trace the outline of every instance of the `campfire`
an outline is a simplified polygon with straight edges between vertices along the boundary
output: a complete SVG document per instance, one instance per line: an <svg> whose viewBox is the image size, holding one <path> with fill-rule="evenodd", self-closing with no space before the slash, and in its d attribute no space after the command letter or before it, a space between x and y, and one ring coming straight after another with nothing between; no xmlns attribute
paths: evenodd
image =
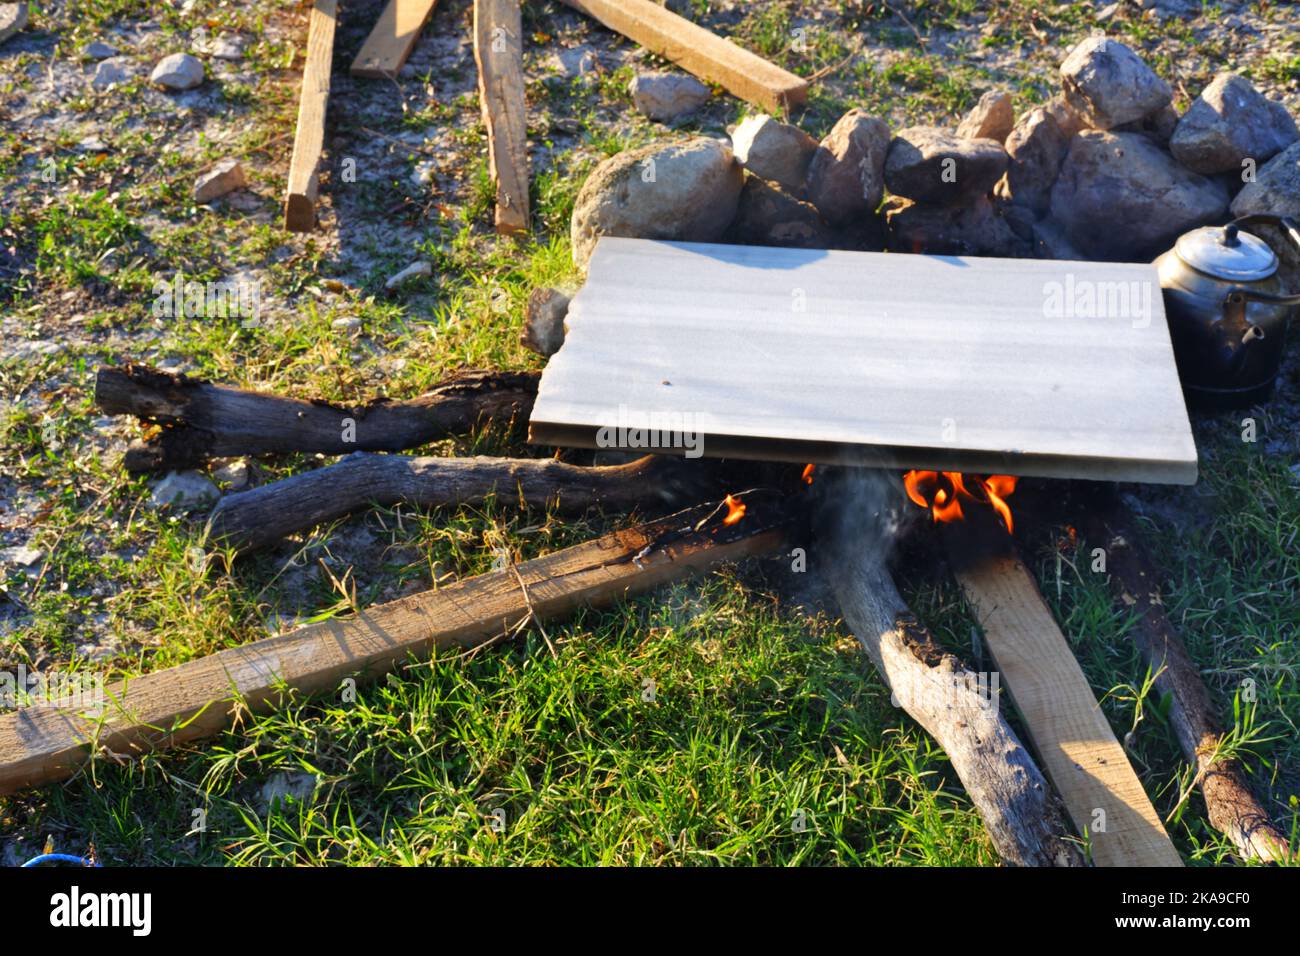
<svg viewBox="0 0 1300 956"><path fill-rule="evenodd" d="M904 474L904 484L908 498L917 505L930 510L934 523L947 523L964 520L962 501L988 505L997 513L1009 534L1014 530L1011 510L1006 500L1015 490L1018 479L1011 475L965 476L961 472L911 470Z"/></svg>

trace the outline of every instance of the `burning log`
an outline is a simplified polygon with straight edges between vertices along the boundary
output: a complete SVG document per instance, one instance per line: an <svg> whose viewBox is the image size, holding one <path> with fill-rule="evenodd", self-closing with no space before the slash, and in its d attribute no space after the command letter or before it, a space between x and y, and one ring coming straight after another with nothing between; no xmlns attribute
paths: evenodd
<svg viewBox="0 0 1300 956"><path fill-rule="evenodd" d="M317 400L306 401L222 386L132 363L119 368L102 367L97 374L95 402L107 414L130 414L162 428L156 435L130 445L123 463L132 472L196 467L211 458L293 452L337 454L359 451L400 451L468 430L486 419L508 419L529 413L537 390L537 374L472 370L460 372L422 396L406 401L379 400L357 407L340 406Z"/></svg>
<svg viewBox="0 0 1300 956"><path fill-rule="evenodd" d="M1206 686L1179 635L1162 610L1158 597L1160 577L1136 533L1135 524L1129 511L1116 501L1108 510L1089 509L1089 536L1104 544L1111 586L1117 597L1137 615L1132 638L1155 675L1155 689L1172 700L1168 717L1185 756L1194 766L1211 825L1228 837L1244 858L1276 862L1288 861L1293 855L1286 837L1274 824L1249 787L1240 761L1219 754L1224 735L1215 715Z"/></svg>
<svg viewBox="0 0 1300 956"><path fill-rule="evenodd" d="M731 527L714 519L719 509L704 506L622 531L533 560L367 609L349 619L330 619L117 684L89 700L63 699L0 715L0 795L65 779L92 759L108 758L119 764L150 750L166 748L216 734L244 710L266 711L297 693L330 692L348 677L372 678L396 668L413 655L425 656L442 648L475 648L519 633L532 622L564 616L581 607L602 607L712 566L777 549L785 539L789 518L778 507Z"/></svg>
<svg viewBox="0 0 1300 956"><path fill-rule="evenodd" d="M389 505L401 503L427 508L481 501L492 495L519 502L521 507L557 508L571 514L596 507L617 511L650 508L698 496L712 485L713 471L672 458L651 455L623 465L596 467L569 465L551 459L465 458L419 457L355 453L334 464L223 498L211 516L211 536L244 551L272 545L287 535L346 515L374 503Z"/></svg>
<svg viewBox="0 0 1300 956"><path fill-rule="evenodd" d="M827 545L823 563L845 621L859 639L890 688L895 701L941 745L976 808L999 855L1010 864L1028 866L1081 866L1084 862L1055 796L1032 758L989 696L980 691L980 677L940 647L903 602L885 565L881 544L890 534L884 507L869 515L822 515L820 537Z"/></svg>

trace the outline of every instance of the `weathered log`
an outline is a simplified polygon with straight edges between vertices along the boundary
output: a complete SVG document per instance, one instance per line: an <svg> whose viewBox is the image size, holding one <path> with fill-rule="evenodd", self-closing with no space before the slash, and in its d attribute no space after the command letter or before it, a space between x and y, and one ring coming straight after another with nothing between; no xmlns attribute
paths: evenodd
<svg viewBox="0 0 1300 956"><path fill-rule="evenodd" d="M1056 795L990 695L982 691L981 677L940 646L905 606L884 563L891 534L876 505L863 494L836 494L833 499L843 502L834 515L823 514L818 521L823 566L844 620L866 650L892 692L894 702L922 726L946 752L959 779L981 817L996 851L1008 864L1028 866L1083 866L1085 860L1074 841Z"/></svg>
<svg viewBox="0 0 1300 956"><path fill-rule="evenodd" d="M620 466L588 467L565 464L552 459L464 458L420 457L355 453L336 463L223 498L211 516L211 536L244 551L269 546L287 535L343 516L374 503L387 506L402 503L424 508L479 502L493 495L532 508L556 508L569 514L595 507L618 511L656 507L696 497L711 487L712 469L692 467L675 458L648 456Z"/></svg>
<svg viewBox="0 0 1300 956"><path fill-rule="evenodd" d="M1136 615L1131 637L1155 676L1154 689L1170 698L1169 720L1184 755L1193 764L1211 825L1229 838L1244 858L1281 862L1293 856L1286 836L1273 822L1248 785L1242 763L1219 753L1224 736L1206 687L1183 642L1162 609L1159 597L1161 578L1142 544L1131 512L1116 500L1107 510L1090 509L1086 533L1104 548L1111 587L1117 597Z"/></svg>
<svg viewBox="0 0 1300 956"><path fill-rule="evenodd" d="M119 367L102 367L97 374L95 401L108 414L130 414L162 428L156 435L130 446L123 463L132 472L190 468L219 457L297 452L339 454L357 451L401 451L469 430L484 420L528 416L537 389L537 373L468 370L457 374L417 398L404 401L379 400L351 407L315 400L307 401L223 386L134 364Z"/></svg>

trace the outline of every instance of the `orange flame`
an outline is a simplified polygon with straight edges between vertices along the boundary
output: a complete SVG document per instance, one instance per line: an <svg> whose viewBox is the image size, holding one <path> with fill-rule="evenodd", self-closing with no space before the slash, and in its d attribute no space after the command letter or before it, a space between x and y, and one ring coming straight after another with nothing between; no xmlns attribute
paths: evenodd
<svg viewBox="0 0 1300 956"><path fill-rule="evenodd" d="M801 478L804 483L810 485L813 483L813 476L815 468L815 464L810 464L805 465L801 475Z"/></svg>
<svg viewBox="0 0 1300 956"><path fill-rule="evenodd" d="M965 519L960 499L987 503L999 514L1009 534L1013 529L1012 514L1006 499L1014 492L1018 478L1009 475L970 476L970 481L978 487L978 494L967 487L967 478L962 473L912 470L904 474L904 485L909 499L919 506L930 510L934 521L946 523Z"/></svg>
<svg viewBox="0 0 1300 956"><path fill-rule="evenodd" d="M732 495L728 494L723 502L728 507L728 512L723 520L723 524L727 526L733 525L740 521L744 516L746 512L746 505L742 502L735 499Z"/></svg>

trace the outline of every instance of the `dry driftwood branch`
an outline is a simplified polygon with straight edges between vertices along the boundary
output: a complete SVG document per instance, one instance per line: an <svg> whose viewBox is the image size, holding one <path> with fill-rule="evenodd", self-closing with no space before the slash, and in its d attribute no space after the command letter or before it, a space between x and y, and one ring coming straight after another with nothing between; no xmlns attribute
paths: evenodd
<svg viewBox="0 0 1300 956"><path fill-rule="evenodd" d="M1103 543L1112 590L1137 615L1132 639L1155 674L1155 690L1172 698L1169 719L1184 755L1193 764L1211 825L1228 837L1245 858L1279 862L1291 858L1289 842L1251 791L1240 761L1220 755L1223 734L1206 687L1183 642L1162 609L1159 599L1161 577L1141 543L1131 512L1116 501L1105 511L1089 509L1088 536Z"/></svg>
<svg viewBox="0 0 1300 956"><path fill-rule="evenodd" d="M546 556L367 609L351 618L328 620L109 686L102 699L47 702L0 716L0 795L68 778L95 756L120 761L215 734L246 709L262 712L279 704L289 693L335 692L346 677L372 678L402 664L413 655L426 655L440 648L476 648L515 633L532 622L560 617L582 607L601 607L721 563L775 550L785 539L788 518L776 508L727 528L715 521L697 531L692 524L712 509L703 507L627 529Z"/></svg>
<svg viewBox="0 0 1300 956"><path fill-rule="evenodd" d="M458 373L420 397L404 401L378 400L355 408L222 386L136 364L99 369L94 400L106 414L130 414L163 428L157 435L129 447L124 463L131 472L190 468L219 457L296 452L343 454L358 451L400 451L469 430L481 421L528 414L536 393L538 374L471 370Z"/></svg>
<svg viewBox="0 0 1300 956"><path fill-rule="evenodd" d="M666 457L648 456L624 465L597 467L569 465L551 459L461 458L418 457L356 453L334 464L223 498L211 516L211 535L245 551L272 545L287 535L338 518L374 503L385 505L404 503L422 508L479 502L490 496L536 508L554 507L571 514L597 506L618 511L655 507L701 493L710 485L711 470Z"/></svg>
<svg viewBox="0 0 1300 956"><path fill-rule="evenodd" d="M884 563L882 548L889 538L863 510L872 507L859 496L835 496L849 502L840 514L820 516L818 537L823 545L822 564L837 600L843 618L864 647L886 681L896 702L941 745L980 815L996 851L1009 864L1027 866L1083 866L1084 860L1060 805L1049 784L1000 711L980 689L979 676L938 645L903 602Z"/></svg>

